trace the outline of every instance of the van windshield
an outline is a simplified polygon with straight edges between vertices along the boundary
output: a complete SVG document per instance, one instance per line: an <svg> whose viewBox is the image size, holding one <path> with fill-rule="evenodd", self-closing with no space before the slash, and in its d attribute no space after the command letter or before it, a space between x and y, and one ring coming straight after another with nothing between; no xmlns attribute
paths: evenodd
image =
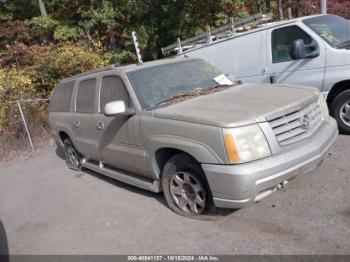
<svg viewBox="0 0 350 262"><path fill-rule="evenodd" d="M194 60L182 61L154 66L144 68L127 73L129 79L141 104L144 109L150 109L163 104L174 103L189 99L196 96L203 95L219 91L225 86L229 86L233 84L231 81L216 68L210 64L198 59Z"/></svg>
<svg viewBox="0 0 350 262"><path fill-rule="evenodd" d="M341 17L333 15L326 15L324 16L319 16L303 20L303 22L315 32L319 35L328 43L333 47L341 49L342 48L350 48L350 37L349 39L350 34L349 29L350 25L349 21Z"/></svg>

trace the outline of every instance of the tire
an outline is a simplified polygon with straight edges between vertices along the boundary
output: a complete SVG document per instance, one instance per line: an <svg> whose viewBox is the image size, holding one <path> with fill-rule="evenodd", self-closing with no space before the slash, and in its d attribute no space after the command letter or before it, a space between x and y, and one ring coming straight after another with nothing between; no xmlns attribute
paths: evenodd
<svg viewBox="0 0 350 262"><path fill-rule="evenodd" d="M164 166L162 174L162 188L165 199L168 205L175 213L189 217L197 217L211 208L212 204L211 194L203 172L199 164L191 157L183 153L179 153L170 158Z"/></svg>
<svg viewBox="0 0 350 262"><path fill-rule="evenodd" d="M350 90L341 93L332 101L330 110L331 116L333 116L336 120L338 124L339 130L341 133L346 134L350 134Z"/></svg>
<svg viewBox="0 0 350 262"><path fill-rule="evenodd" d="M78 171L82 170L82 166L81 163L82 155L77 151L73 145L73 144L69 138L66 138L64 141L64 150L66 162L67 165L70 169Z"/></svg>

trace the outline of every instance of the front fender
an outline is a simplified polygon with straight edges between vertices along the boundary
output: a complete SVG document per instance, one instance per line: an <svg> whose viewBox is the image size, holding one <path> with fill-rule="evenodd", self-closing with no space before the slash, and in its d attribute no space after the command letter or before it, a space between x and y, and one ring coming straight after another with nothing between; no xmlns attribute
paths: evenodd
<svg viewBox="0 0 350 262"><path fill-rule="evenodd" d="M152 168L156 176L159 177L160 171L157 164L156 157L156 152L161 149L167 148L182 151L190 155L194 158L200 163L223 164L224 160L217 155L214 150L209 147L209 146L198 141L187 138L177 136L169 135L159 135L155 136L152 136L149 141L148 147L151 154L150 158L152 159L151 164L152 162Z"/></svg>

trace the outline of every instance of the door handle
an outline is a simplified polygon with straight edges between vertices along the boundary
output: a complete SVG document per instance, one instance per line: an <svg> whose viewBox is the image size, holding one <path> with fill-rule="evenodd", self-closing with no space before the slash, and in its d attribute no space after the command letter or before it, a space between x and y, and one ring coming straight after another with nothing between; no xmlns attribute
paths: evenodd
<svg viewBox="0 0 350 262"><path fill-rule="evenodd" d="M98 122L96 126L97 129L99 130L103 130L104 128L104 123L102 122Z"/></svg>
<svg viewBox="0 0 350 262"><path fill-rule="evenodd" d="M80 121L76 120L75 122L74 120L74 127L79 127L80 125Z"/></svg>

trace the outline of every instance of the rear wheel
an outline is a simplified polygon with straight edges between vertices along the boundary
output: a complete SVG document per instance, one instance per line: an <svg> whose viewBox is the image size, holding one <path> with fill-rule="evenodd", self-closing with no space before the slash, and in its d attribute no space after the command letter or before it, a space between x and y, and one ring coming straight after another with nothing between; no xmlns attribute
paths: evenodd
<svg viewBox="0 0 350 262"><path fill-rule="evenodd" d="M170 158L163 169L162 176L162 186L164 195L168 205L172 210L179 214L186 216L196 216L200 215L208 209L210 205L210 200L208 187L202 170L200 166L196 161L186 154L180 153Z"/></svg>
<svg viewBox="0 0 350 262"><path fill-rule="evenodd" d="M69 138L66 138L64 141L64 149L66 161L68 167L74 170L82 170L81 162L82 156L75 148Z"/></svg>
<svg viewBox="0 0 350 262"><path fill-rule="evenodd" d="M350 134L350 90L349 90L339 94L333 101L331 104L331 114L337 121L340 132L346 134Z"/></svg>

